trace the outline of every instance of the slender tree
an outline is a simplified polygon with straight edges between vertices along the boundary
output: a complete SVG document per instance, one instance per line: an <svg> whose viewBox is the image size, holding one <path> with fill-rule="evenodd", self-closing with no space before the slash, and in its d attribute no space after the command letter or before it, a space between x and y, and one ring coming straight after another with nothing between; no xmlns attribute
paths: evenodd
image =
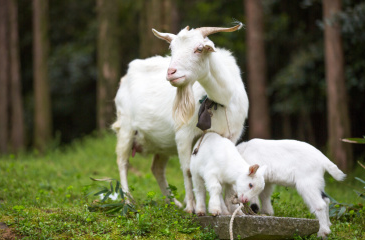
<svg viewBox="0 0 365 240"><path fill-rule="evenodd" d="M11 125L11 146L14 151L17 151L24 148L24 126L23 107L23 103L21 91L20 67L19 50L18 23L18 8L16 0L10 0L9 3L9 12L10 40L9 44L10 48L10 86L11 91L10 92Z"/></svg>
<svg viewBox="0 0 365 240"><path fill-rule="evenodd" d="M35 147L42 151L44 151L47 144L51 140L52 132L51 107L51 102L48 73L48 56L49 48L48 25L48 0L33 0L33 69L34 73L33 76L34 80L33 82L35 103L34 106L34 141Z"/></svg>
<svg viewBox="0 0 365 240"><path fill-rule="evenodd" d="M122 31L117 27L119 26L118 21L119 17L118 4L118 0L97 0L98 26L97 60L98 70L97 95L97 121L98 129L107 129L113 121L115 117L114 105L113 101L121 75L120 62L121 59L119 54L120 42L118 31Z"/></svg>
<svg viewBox="0 0 365 240"><path fill-rule="evenodd" d="M325 68L327 88L328 129L328 137L330 152L331 156L339 167L344 170L350 170L353 164L352 159L352 152L351 145L341 142L340 139L350 136L350 125L347 95L345 82L344 65L344 58L342 42L340 25L338 21L336 21L335 15L341 11L341 0L323 0L323 13L325 26L324 33L325 55Z"/></svg>
<svg viewBox="0 0 365 240"><path fill-rule="evenodd" d="M247 59L248 81L249 98L250 102L249 119L249 138L262 138L266 139L270 138L271 133L270 130L270 117L268 103L268 98L266 92L266 59L264 41L264 15L261 0L245 0L244 3L246 17L247 31Z"/></svg>
<svg viewBox="0 0 365 240"><path fill-rule="evenodd" d="M166 42L160 40L155 37L152 33L151 29L154 28L161 32L170 32L177 31L178 21L178 17L176 9L176 3L171 0L151 0L149 1L143 1L143 3L140 16L141 16L140 23L140 57L143 58L150 57L154 55L162 55L167 52L168 48Z"/></svg>
<svg viewBox="0 0 365 240"><path fill-rule="evenodd" d="M9 54L8 47L9 40L8 35L8 6L9 0L0 0L0 153L6 153L8 149L8 99L9 77L9 71L8 58Z"/></svg>

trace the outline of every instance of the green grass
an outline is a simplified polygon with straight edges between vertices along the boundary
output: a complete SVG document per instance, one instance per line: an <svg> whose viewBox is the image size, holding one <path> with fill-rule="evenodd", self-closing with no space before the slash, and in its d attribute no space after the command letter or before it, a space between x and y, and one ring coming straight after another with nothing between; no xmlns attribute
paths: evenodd
<svg viewBox="0 0 365 240"><path fill-rule="evenodd" d="M135 207L139 213L129 213L123 216L109 216L102 211L90 212L88 208L96 198L92 196L84 197L95 187L89 177L98 178L108 177L119 179L115 153L115 136L110 134L106 134L101 137L87 137L82 140L78 140L66 147L56 148L42 157L37 152L21 154L17 156L10 155L0 158L0 222L6 223L12 229L0 230L0 240L5 234L30 239L205 239L215 239L214 233L207 229L202 229L193 221L193 217L174 206L165 204L157 183L150 170L151 162L151 156L144 157L138 156L130 159L129 184L136 202ZM326 175L327 186L325 191L340 203L356 204L352 207L347 207L345 213L339 218L335 217L331 218L332 223L330 239L365 239L365 215L364 200L360 198L354 193L353 189L364 191L362 183L353 179L355 175L365 180L365 170L357 168L355 172L349 175L346 181L339 183ZM316 218L308 210L295 190L277 187L272 199L276 216ZM184 195L183 179L177 157L169 161L166 174L169 183L177 187L177 198L182 202ZM98 183L102 185L108 186L108 183ZM316 239L314 235L307 239ZM336 206L340 209L342 205Z"/></svg>

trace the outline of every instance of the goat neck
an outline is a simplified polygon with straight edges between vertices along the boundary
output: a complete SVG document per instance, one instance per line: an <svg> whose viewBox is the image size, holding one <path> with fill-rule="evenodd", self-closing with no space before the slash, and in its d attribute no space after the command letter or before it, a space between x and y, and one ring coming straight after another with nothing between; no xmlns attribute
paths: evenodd
<svg viewBox="0 0 365 240"><path fill-rule="evenodd" d="M242 79L237 79L238 74L235 73L239 71L236 64L226 64L233 59L229 52L223 49L217 49L217 51L209 54L208 58L209 70L208 74L204 77L198 80L198 81L206 91L209 98L218 103L224 106L228 106L232 97L234 94L237 88L242 88L238 83L239 81L242 86L241 80Z"/></svg>

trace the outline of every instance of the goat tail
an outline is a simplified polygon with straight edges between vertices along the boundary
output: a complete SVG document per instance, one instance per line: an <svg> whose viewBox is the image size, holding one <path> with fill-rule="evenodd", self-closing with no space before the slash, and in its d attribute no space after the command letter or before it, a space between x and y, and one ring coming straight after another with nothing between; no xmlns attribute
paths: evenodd
<svg viewBox="0 0 365 240"><path fill-rule="evenodd" d="M346 174L345 174L332 162L328 159L326 160L328 160L325 165L325 168L330 175L335 179L338 181L342 181L346 178Z"/></svg>

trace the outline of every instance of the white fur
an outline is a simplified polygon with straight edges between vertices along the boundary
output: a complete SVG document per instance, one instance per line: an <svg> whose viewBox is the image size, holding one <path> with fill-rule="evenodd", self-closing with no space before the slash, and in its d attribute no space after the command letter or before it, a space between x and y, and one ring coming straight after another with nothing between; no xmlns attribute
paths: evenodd
<svg viewBox="0 0 365 240"><path fill-rule="evenodd" d="M314 212L319 221L320 225L318 236L324 237L330 233L330 224L328 208L329 198L321 196L324 191L325 182L323 176L326 170L338 181L342 181L346 176L343 172L324 155L314 147L306 143L293 140L270 140L254 139L247 142L240 143L237 147L242 157L250 164L263 164L267 166L265 174L265 179L266 185L264 191L260 194L260 198L262 206L261 212L266 214L273 215L274 213L271 203L270 197L273 190L273 184L277 184L291 187L295 187L308 206L311 212Z"/></svg>
<svg viewBox="0 0 365 240"><path fill-rule="evenodd" d="M265 167L263 166L256 169L250 175L250 165L246 163L239 153L234 144L229 140L215 133L207 133L204 136L198 151L196 155L192 155L190 165L196 201L196 211L197 215L205 215L205 193L207 188L210 195L209 206L209 211L212 215L229 214L228 210L225 206L222 196L222 186L232 186L233 191L237 193L238 198L242 203L250 201L260 193L264 188L265 184L263 175L265 171ZM195 147L199 144L198 142Z"/></svg>
<svg viewBox="0 0 365 240"><path fill-rule="evenodd" d="M194 140L202 134L201 130L196 127L199 104L198 100L205 95L220 104L225 106L213 111L212 124L211 130L229 138L235 143L241 134L248 110L248 100L236 61L229 51L222 49L209 47L201 53L194 52L196 47L202 44L209 45L213 44L208 38L204 39L200 31L183 29L178 35L169 34L173 39L171 43L172 57L162 57L158 56L143 60L135 60L130 63L127 74L123 77L115 100L117 115L117 119L112 127L116 132L118 140L116 149L117 159L121 180L121 184L124 191L128 192L127 171L128 160L134 142L143 148L143 152L155 154L152 166L152 171L158 182L163 194L169 194L164 173L169 156L178 153L184 177L185 189L186 212L194 212L194 203L191 178L189 176L190 157ZM172 67L177 68L176 74L181 74L185 77L177 81L166 81L166 71ZM175 99L176 92L187 87L193 91L185 91L189 96L184 95L179 101ZM225 115L226 108L231 134L230 136ZM173 102L177 101L173 109ZM190 102L194 103L192 109ZM193 116L188 115L193 111ZM175 115L175 122L172 116Z"/></svg>

